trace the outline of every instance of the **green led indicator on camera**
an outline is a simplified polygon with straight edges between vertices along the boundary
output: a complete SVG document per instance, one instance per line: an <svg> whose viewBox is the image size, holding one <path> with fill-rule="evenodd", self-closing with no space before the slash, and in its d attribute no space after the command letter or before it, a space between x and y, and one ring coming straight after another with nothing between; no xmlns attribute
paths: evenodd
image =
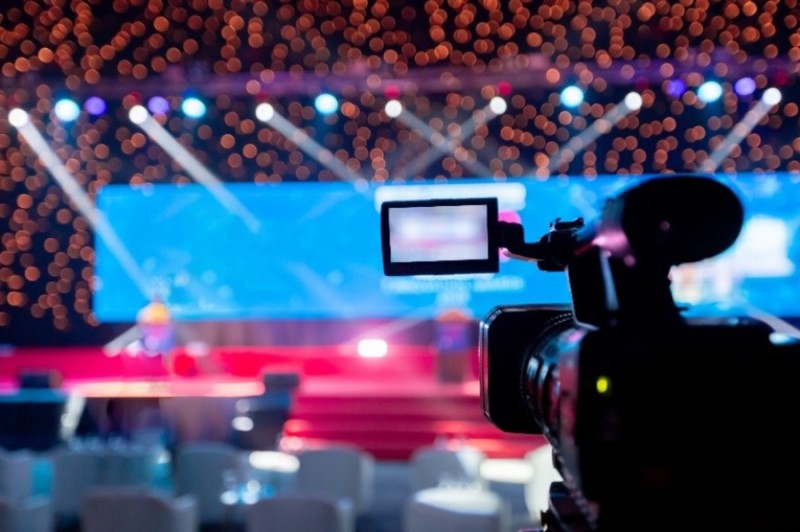
<svg viewBox="0 0 800 532"><path fill-rule="evenodd" d="M602 395L609 395L611 392L611 382L609 378L605 376L598 376L596 383L596 388L598 393Z"/></svg>

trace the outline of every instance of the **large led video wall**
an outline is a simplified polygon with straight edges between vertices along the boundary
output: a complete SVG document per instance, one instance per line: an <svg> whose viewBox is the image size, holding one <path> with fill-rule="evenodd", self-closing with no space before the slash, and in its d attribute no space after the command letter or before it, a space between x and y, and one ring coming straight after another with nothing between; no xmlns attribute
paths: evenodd
<svg viewBox="0 0 800 532"><path fill-rule="evenodd" d="M273 320L391 318L399 317L430 318L456 308L479 318L499 304L562 303L570 301L564 274L540 272L533 264L503 259L498 274L427 277L385 277L382 272L379 215L380 203L390 200L471 197L498 197L501 219L522 222L528 241L539 239L555 218L595 217L604 199L637 178L600 177L593 180L574 178L451 181L442 184L422 182L393 185L334 183L229 184L214 191L195 185L106 186L98 196L98 205L113 232L113 237L97 236L94 308L100 322L134 321L137 312L153 298L165 300L177 320L264 319ZM800 183L796 176L788 175L739 175L733 182L746 204L747 222L735 246L716 259L681 267L673 272L673 294L700 314L743 314L755 309L779 316L800 316L800 298L796 297L800 251Z"/></svg>

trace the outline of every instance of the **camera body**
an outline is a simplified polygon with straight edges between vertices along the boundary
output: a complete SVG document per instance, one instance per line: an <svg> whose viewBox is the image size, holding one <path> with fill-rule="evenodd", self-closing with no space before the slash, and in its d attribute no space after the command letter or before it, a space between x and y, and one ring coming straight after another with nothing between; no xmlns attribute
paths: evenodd
<svg viewBox="0 0 800 532"><path fill-rule="evenodd" d="M386 274L431 273L431 263L448 264L432 273L444 274L464 257L481 266L477 271L495 271L498 246L508 255L534 262L541 270L567 273L572 305L497 306L481 321L479 350L482 405L486 417L503 431L546 435L553 448L554 463L565 482L552 486L550 511L543 517L550 530L668 530L710 527L737 530L800 530L800 515L793 509L800 496L800 448L790 421L800 401L800 344L776 342L772 329L762 322L743 317L718 320L686 319L671 297L669 278L670 267L711 257L727 249L738 237L744 218L742 203L730 187L708 176L676 175L644 179L606 203L596 221L556 221L538 242L526 243L521 226L495 221L491 198L471 201L470 206L486 204L484 239L487 252L426 260L405 262L400 273L387 266ZM384 264L391 264L390 211L403 208L401 202L383 205ZM415 207L435 206L436 202L415 202Z"/></svg>
<svg viewBox="0 0 800 532"><path fill-rule="evenodd" d="M705 525L733 530L796 530L800 524L795 510L798 472L797 441L790 420L799 398L796 379L800 372L800 348L793 344L777 345L771 340L771 328L749 319L696 321L668 327L643 329L620 326L593 328L577 325L567 306L498 307L480 324L481 394L485 415L504 432L545 433L554 450L554 462L565 483L568 502L551 510L560 530L694 529Z"/></svg>

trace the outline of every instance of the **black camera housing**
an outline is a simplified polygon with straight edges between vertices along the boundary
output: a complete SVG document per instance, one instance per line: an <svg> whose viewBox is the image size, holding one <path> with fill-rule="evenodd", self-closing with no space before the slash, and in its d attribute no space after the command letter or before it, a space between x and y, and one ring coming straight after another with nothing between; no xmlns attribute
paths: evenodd
<svg viewBox="0 0 800 532"><path fill-rule="evenodd" d="M542 517L550 530L683 530L710 529L775 531L800 530L800 513L794 509L800 497L800 440L790 422L800 403L800 344L796 340L778 343L769 325L746 317L711 320L688 319L673 302L668 275L672 266L711 258L733 245L744 222L744 207L732 188L713 176L667 175L640 179L616 197L608 199L596 220L554 221L549 231L536 242L526 243L522 226L497 222L494 245L505 249L509 255L534 262L540 270L566 273L573 304L495 307L481 323L479 348L481 396L485 416L501 431L544 434L552 445L554 464L565 481L552 487L550 510Z"/></svg>
<svg viewBox="0 0 800 532"><path fill-rule="evenodd" d="M543 431L539 423L531 414L530 405L526 397L526 383L527 365L532 344L538 339L542 339L573 325L574 321L571 307L567 305L530 305L526 306L498 306L481 321L479 336L479 351L481 399L484 415L495 425L504 432L537 434ZM488 356L489 353L503 353L503 356Z"/></svg>

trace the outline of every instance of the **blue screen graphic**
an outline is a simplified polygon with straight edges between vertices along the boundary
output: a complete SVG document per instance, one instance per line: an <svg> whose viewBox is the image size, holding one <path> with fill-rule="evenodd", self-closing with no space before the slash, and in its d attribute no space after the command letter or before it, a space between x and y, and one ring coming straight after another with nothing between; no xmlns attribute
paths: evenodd
<svg viewBox="0 0 800 532"><path fill-rule="evenodd" d="M540 272L533 264L503 259L498 274L427 277L385 277L382 271L379 211L382 201L469 197L498 197L501 220L522 222L528 241L537 240L555 218L594 217L605 199L636 178L601 177L591 181L581 178L528 179L503 181L475 180L437 184L374 185L339 183L229 184L222 190L208 190L199 185L105 186L98 197L98 206L116 235L114 239L96 235L96 274L94 308L99 320L106 322L130 322L153 297L164 301L177 320L244 319L287 319L432 318L447 310L459 309L479 318L499 304L566 303L570 299L564 274ZM800 302L795 295L800 257L800 183L795 175L758 176L738 176L733 183L746 205L747 222L735 246L715 259L674 269L673 290L677 300L690 304L700 314L738 313L753 307L777 316L800 316Z"/></svg>

